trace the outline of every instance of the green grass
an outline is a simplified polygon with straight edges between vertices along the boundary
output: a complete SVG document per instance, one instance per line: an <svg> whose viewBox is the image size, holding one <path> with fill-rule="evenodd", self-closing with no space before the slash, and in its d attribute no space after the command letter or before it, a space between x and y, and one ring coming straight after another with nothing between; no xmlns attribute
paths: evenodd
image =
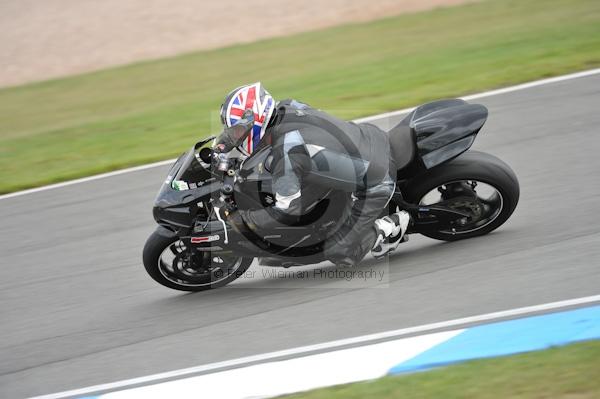
<svg viewBox="0 0 600 399"><path fill-rule="evenodd" d="M396 398L419 399L432 398L457 399L461 398L498 399L512 398L519 399L600 399L600 341L591 341L548 350L498 358L473 361L425 372L393 377L385 377L375 381L343 385L283 397L287 399L371 399Z"/></svg>
<svg viewBox="0 0 600 399"><path fill-rule="evenodd" d="M78 76L0 90L0 192L6 192L172 157L202 137L219 131L217 112L224 95L238 84L261 80L276 98L294 97L347 119L400 108L438 98L456 96L524 81L600 66L600 0L496 0L341 27L126 66Z"/></svg>

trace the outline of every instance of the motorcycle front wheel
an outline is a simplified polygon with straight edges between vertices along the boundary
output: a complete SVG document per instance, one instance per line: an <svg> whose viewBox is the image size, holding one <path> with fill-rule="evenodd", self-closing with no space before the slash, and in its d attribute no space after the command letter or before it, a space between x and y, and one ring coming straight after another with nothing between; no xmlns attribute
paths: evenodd
<svg viewBox="0 0 600 399"><path fill-rule="evenodd" d="M169 235L157 229L147 240L143 250L143 264L148 274L158 283L172 289L184 291L202 291L224 286L243 275L250 266L254 258L238 257L227 254L219 254L208 252L202 252L191 256L186 244L176 236Z"/></svg>

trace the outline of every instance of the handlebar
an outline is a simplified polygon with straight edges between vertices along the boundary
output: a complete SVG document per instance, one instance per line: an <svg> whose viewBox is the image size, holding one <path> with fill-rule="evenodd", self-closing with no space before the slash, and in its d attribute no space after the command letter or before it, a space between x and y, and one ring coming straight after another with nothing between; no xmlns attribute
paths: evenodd
<svg viewBox="0 0 600 399"><path fill-rule="evenodd" d="M223 173L227 172L230 168L231 166L231 162L229 158L229 154L227 153L217 153L215 154L216 164L216 168L219 172L223 172Z"/></svg>

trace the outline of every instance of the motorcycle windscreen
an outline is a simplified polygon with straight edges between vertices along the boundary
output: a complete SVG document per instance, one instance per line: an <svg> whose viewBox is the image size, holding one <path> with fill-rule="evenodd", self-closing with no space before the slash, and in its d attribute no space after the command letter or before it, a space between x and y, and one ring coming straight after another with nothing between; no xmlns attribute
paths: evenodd
<svg viewBox="0 0 600 399"><path fill-rule="evenodd" d="M204 182L212 177L210 170L210 165L204 163L199 156L199 150L201 149L212 140L212 138L199 142L193 147L178 161L180 165L176 173L173 177L170 185L172 189L180 191L196 188L204 184Z"/></svg>

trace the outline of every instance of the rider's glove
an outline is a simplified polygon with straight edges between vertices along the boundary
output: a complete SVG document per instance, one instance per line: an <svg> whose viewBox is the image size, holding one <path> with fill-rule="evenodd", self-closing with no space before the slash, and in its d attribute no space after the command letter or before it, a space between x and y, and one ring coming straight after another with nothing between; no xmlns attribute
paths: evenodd
<svg viewBox="0 0 600 399"><path fill-rule="evenodd" d="M216 152L222 153L226 153L241 145L243 141L251 130L254 124L254 114L252 109L247 109L243 114L241 119L234 125L230 127L226 127L218 138L214 148Z"/></svg>

